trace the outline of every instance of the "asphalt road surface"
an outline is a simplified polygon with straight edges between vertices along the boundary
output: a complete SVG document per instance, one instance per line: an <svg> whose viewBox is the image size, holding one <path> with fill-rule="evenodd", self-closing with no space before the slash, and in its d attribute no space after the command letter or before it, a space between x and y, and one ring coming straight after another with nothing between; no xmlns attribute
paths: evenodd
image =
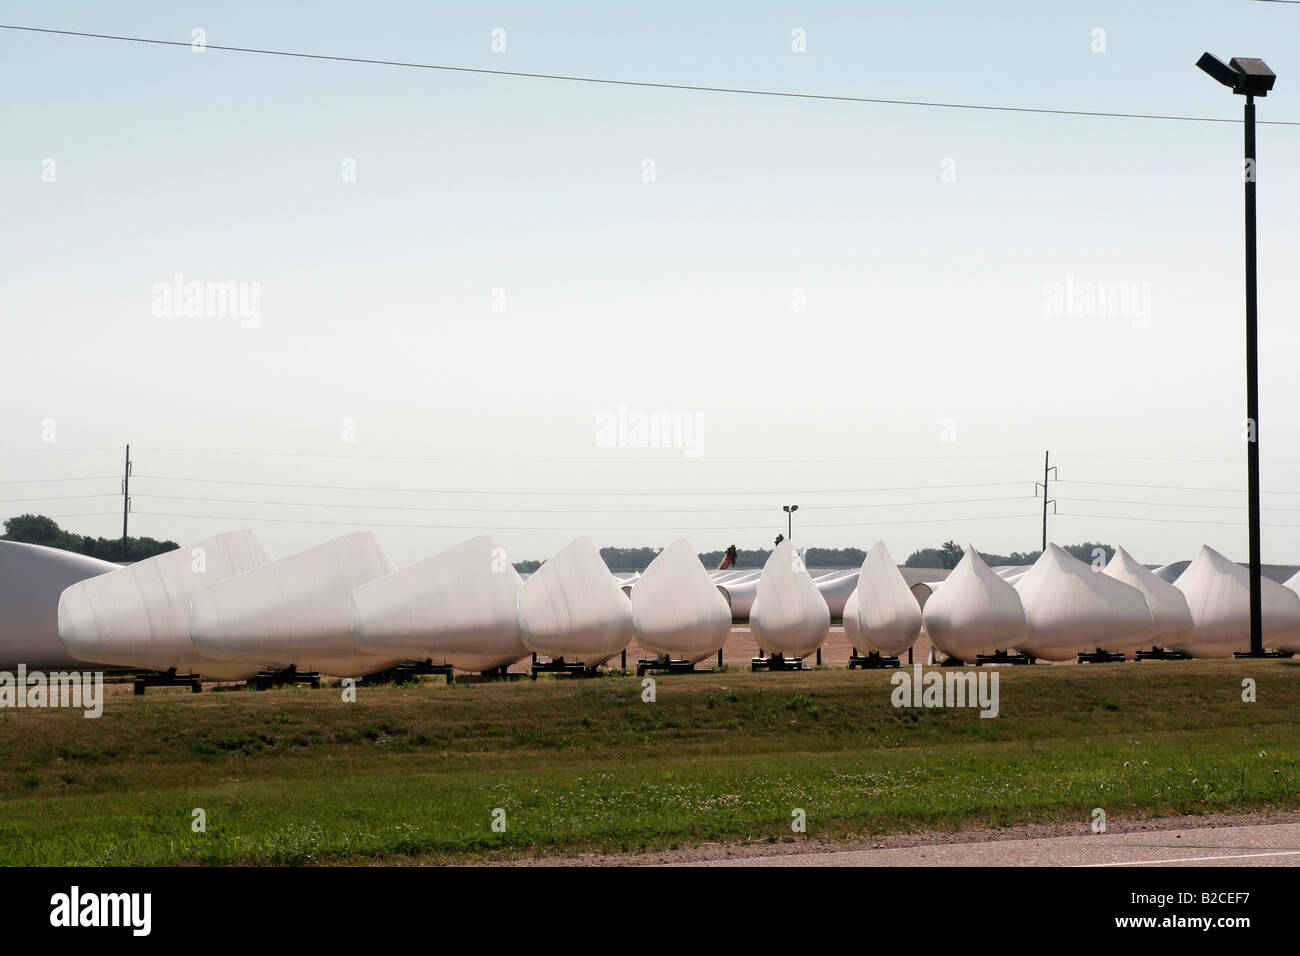
<svg viewBox="0 0 1300 956"><path fill-rule="evenodd" d="M996 841L898 848L792 853L697 862L689 865L712 866L1037 866L1300 866L1300 823L1182 829Z"/></svg>

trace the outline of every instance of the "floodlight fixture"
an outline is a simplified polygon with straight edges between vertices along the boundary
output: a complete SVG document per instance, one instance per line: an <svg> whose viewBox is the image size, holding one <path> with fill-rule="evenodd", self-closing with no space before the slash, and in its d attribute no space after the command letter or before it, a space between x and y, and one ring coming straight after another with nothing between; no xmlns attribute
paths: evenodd
<svg viewBox="0 0 1300 956"><path fill-rule="evenodd" d="M1277 77L1262 59L1246 57L1234 57L1226 64L1209 52L1204 52L1195 65L1220 83L1232 89L1235 94L1251 97L1258 96L1263 97L1272 89Z"/></svg>

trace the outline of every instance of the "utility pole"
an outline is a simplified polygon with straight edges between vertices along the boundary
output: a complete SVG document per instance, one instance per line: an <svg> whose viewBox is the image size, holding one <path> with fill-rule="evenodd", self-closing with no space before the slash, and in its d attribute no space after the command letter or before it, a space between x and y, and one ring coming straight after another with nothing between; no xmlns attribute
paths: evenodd
<svg viewBox="0 0 1300 956"><path fill-rule="evenodd" d="M1042 483L1035 483L1035 494L1040 486L1043 492L1042 546L1042 551L1046 551L1048 538L1047 531L1048 505L1051 504L1055 513L1055 499L1049 499L1048 495L1049 473L1056 473L1058 469L1054 466L1049 467L1050 451L1046 451L1044 465L1044 477Z"/></svg>
<svg viewBox="0 0 1300 956"><path fill-rule="evenodd" d="M127 562L128 526L128 517L130 505L129 488L129 483L132 467L129 444L127 444L125 453L124 470L124 476L122 482L123 508L122 543L122 561Z"/></svg>

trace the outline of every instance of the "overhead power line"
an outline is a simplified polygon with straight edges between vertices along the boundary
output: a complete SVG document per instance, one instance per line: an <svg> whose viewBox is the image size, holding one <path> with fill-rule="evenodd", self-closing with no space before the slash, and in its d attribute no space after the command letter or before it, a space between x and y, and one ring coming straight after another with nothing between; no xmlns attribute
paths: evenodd
<svg viewBox="0 0 1300 956"><path fill-rule="evenodd" d="M196 483L322 490L429 494L521 496L572 496L595 497L615 496L638 497L705 497L754 495L777 496L795 493L788 490L745 490L729 489L718 491L607 490L595 491L545 490L502 490L463 488L421 488L378 486L360 486L258 481L155 475L138 475L142 479ZM1016 486L1028 483L1013 480L931 485L914 485L827 489L796 489L801 494L849 494ZM1198 486L1185 486L1059 479L1059 483L1099 486L1211 492L1242 493L1240 489ZM1300 491L1271 491L1265 493L1295 495Z"/></svg>
<svg viewBox="0 0 1300 956"><path fill-rule="evenodd" d="M594 497L618 496L641 497L707 497L753 495L779 496L793 493L788 491L759 491L730 489L719 491L637 491L617 490L613 491L525 490L441 489L334 485L199 478L179 476L139 475L139 479L214 484L307 489L400 493L475 495L534 496L571 496ZM890 487L810 490L800 489L798 494L847 494L1024 485L1023 480L939 485L910 485Z"/></svg>
<svg viewBox="0 0 1300 956"><path fill-rule="evenodd" d="M1243 460L1235 458L1203 458L1181 457L1137 456L1079 454L1067 452L1057 456L1074 459L1126 461L1144 461L1172 463L1206 463L1240 465ZM1260 463L1270 465L1300 465L1300 461L1294 460L1268 460ZM1300 4L1300 0L1295 1Z"/></svg>
<svg viewBox="0 0 1300 956"><path fill-rule="evenodd" d="M499 70L414 62L219 45L204 43L205 50L334 62L576 83L710 93L715 93L836 102L1030 114L1238 124L1240 119L1214 117L1059 109L881 98L695 85L570 75ZM54 35L192 49L192 42L1 24L0 29ZM1300 126L1300 121L1259 121L1261 125Z"/></svg>
<svg viewBox="0 0 1300 956"><path fill-rule="evenodd" d="M1061 500L1065 502L1079 502L1130 505L1135 506L1164 507L1221 510L1245 510L1246 505L1232 505L1170 502L1166 501L1141 501L1078 497L1070 497ZM1267 506L1265 510L1276 511L1300 512L1300 508L1273 506Z"/></svg>
<svg viewBox="0 0 1300 956"><path fill-rule="evenodd" d="M1245 495L1244 489L1234 488L1166 485L1099 481L1089 481L1074 479L1059 479L1060 483L1101 486L1139 488L1169 490L1177 490L1232 493ZM1274 490L1263 492L1267 494L1284 494L1291 495L1300 494L1300 491L1280 491Z"/></svg>
<svg viewBox="0 0 1300 956"><path fill-rule="evenodd" d="M1238 526L1246 526L1246 521L1221 521L1200 519L1160 518L1144 516L1112 515L1101 515L1066 512L1058 512L1059 517L1075 517L1101 520L1170 523L1183 525L1188 524L1204 524ZM1300 524L1272 524L1264 523L1262 527L1281 528L1300 528Z"/></svg>
<svg viewBox="0 0 1300 956"><path fill-rule="evenodd" d="M779 464L886 463L932 461L1004 460L1033 457L1037 454L999 454L960 456L952 455L866 458L720 458L711 456L692 459L684 457L626 458L615 455L587 458L470 457L375 455L332 453L255 451L245 451L191 448L187 449L146 446L136 446L137 451L188 454L232 456L306 458L371 461L403 461L445 464L503 464L522 465L545 464L609 464L642 465L683 464L692 465Z"/></svg>
<svg viewBox="0 0 1300 956"><path fill-rule="evenodd" d="M483 530L486 525L478 524L463 525L356 522L264 517L256 518L226 515L186 514L136 511L132 514L177 518L205 519L256 524L264 522L341 526L457 530ZM818 524L801 525L805 528L845 528L944 523L975 520L1008 520L1035 516L1021 514L955 517L927 519ZM526 531L547 532L560 531L598 533L617 532L674 532L680 529L673 527L599 527L577 526L493 526L496 531ZM762 531L772 529L770 524L748 526L722 526L708 527L689 525L691 531Z"/></svg>
<svg viewBox="0 0 1300 956"><path fill-rule="evenodd" d="M69 495L49 496L33 496L22 498L0 499L0 503L10 504L27 502L82 499L97 498L115 498L120 497L120 494L114 493L105 493L103 494Z"/></svg>
<svg viewBox="0 0 1300 956"><path fill-rule="evenodd" d="M494 508L447 506L389 505L202 497L152 494L137 494L132 498L214 503L228 503L337 509L449 512L454 513L487 513L604 514L634 514L771 513L772 507L719 508L708 505L691 508L597 508L583 509L526 507ZM966 499L941 499L929 501L891 502L876 504L832 504L808 506L809 510L854 510L1011 501L1023 501L1028 496L1016 495Z"/></svg>
<svg viewBox="0 0 1300 956"><path fill-rule="evenodd" d="M240 457L296 458L353 461L424 462L438 464L508 464L523 465L550 464L689 465L693 466L751 464L854 464L1027 459L1039 457L1036 452L992 454L816 458L806 457L766 458L677 457L629 458L614 454L591 457L538 457L385 455L381 454L270 451L152 446L136 446L136 450L156 453ZM1090 454L1068 452L1058 453L1058 458L1109 461L1141 461L1154 462L1240 465L1240 459L1230 458ZM38 454L46 452L118 452L118 446L81 447L71 448L51 445L41 447L0 449L0 454ZM1300 460L1269 459L1260 464L1275 466L1298 466Z"/></svg>
<svg viewBox="0 0 1300 956"><path fill-rule="evenodd" d="M583 458L537 457L384 455L380 454L269 451L151 446L133 446L139 451L160 453L239 457L298 458L351 461L423 462L437 464L502 464L525 465L550 464L689 465L693 466L751 464L853 464L998 460L1037 458L1037 452L993 454L817 458L805 457L766 458L675 457L629 458L614 454ZM1058 458L1091 460L1240 465L1240 459L1228 458L1090 454L1065 451ZM119 446L77 447L61 447L53 444L39 447L0 449L0 454L39 454L47 452L79 453L117 451ZM1260 464L1274 466L1299 466L1300 460L1269 459Z"/></svg>
<svg viewBox="0 0 1300 956"><path fill-rule="evenodd" d="M35 484L61 482L116 479L121 477L117 475L100 476L63 477L28 479L13 479L0 481L0 484L6 485L15 484Z"/></svg>
<svg viewBox="0 0 1300 956"><path fill-rule="evenodd" d="M64 447L50 442L40 447L7 449L0 449L0 454L21 454L54 452L77 453L94 452L117 451L117 446L83 447Z"/></svg>

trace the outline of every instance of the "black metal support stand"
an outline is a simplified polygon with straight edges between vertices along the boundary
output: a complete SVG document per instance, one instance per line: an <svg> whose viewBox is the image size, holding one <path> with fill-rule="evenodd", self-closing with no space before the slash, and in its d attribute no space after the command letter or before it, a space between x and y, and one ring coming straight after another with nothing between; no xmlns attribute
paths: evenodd
<svg viewBox="0 0 1300 956"><path fill-rule="evenodd" d="M988 664L1000 664L1027 665L1035 663L1036 658L1022 654L1013 654L1000 650L991 655L985 654L977 655L975 662L976 666Z"/></svg>
<svg viewBox="0 0 1300 956"><path fill-rule="evenodd" d="M643 676L648 672L654 672L674 674L692 674L713 673L713 668L698 670L691 661L684 659L673 659L666 657L641 659L637 663L637 677Z"/></svg>
<svg viewBox="0 0 1300 956"><path fill-rule="evenodd" d="M1157 647L1153 647L1149 650L1139 650L1134 653L1134 657L1136 661L1152 660L1191 660L1190 656L1181 652Z"/></svg>
<svg viewBox="0 0 1300 956"><path fill-rule="evenodd" d="M183 686L189 686L193 693L201 693L201 676L195 673L183 674L177 674L174 667L166 672L143 672L136 675L133 682L134 695L144 695L146 687Z"/></svg>
<svg viewBox="0 0 1300 956"><path fill-rule="evenodd" d="M440 675L445 677L447 684L452 684L454 680L454 666L447 664L433 664L431 658L421 662L413 662L400 664L384 675L374 675L367 678L367 682L375 683L380 682L386 677L391 676L392 681L399 684L406 682L418 675Z"/></svg>
<svg viewBox="0 0 1300 956"><path fill-rule="evenodd" d="M298 672L294 666L284 670L265 670L258 673L256 677L249 680L248 684L261 692L275 685L309 683L313 689L320 689L320 673L314 671Z"/></svg>
<svg viewBox="0 0 1300 956"><path fill-rule="evenodd" d="M901 667L898 656L884 656L874 651L865 656L858 655L856 652L852 652L848 664L848 669L887 669Z"/></svg>
<svg viewBox="0 0 1300 956"><path fill-rule="evenodd" d="M550 661L538 661L535 654L530 670L530 677L535 680L540 673L551 673L579 677L589 676L595 673L595 667L588 668L585 662L569 662L560 657Z"/></svg>
<svg viewBox="0 0 1300 956"><path fill-rule="evenodd" d="M768 671L802 671L807 669L803 666L803 658L787 658L782 655L778 654L765 657L755 657L751 659L751 672Z"/></svg>
<svg viewBox="0 0 1300 956"><path fill-rule="evenodd" d="M1108 652L1098 647L1094 652L1079 652L1077 656L1078 663L1111 663L1124 662L1126 659L1126 654L1120 653Z"/></svg>

